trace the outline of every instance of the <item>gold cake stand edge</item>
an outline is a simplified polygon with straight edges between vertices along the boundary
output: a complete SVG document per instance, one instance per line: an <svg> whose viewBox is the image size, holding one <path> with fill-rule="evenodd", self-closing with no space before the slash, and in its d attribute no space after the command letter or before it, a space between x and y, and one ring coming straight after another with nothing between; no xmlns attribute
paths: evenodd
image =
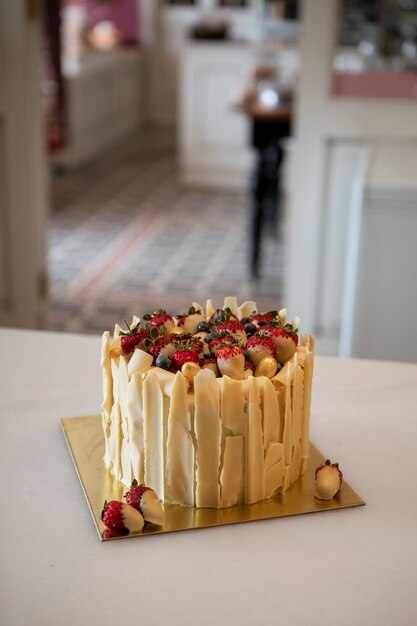
<svg viewBox="0 0 417 626"><path fill-rule="evenodd" d="M127 489L107 472L103 462L104 448L101 420L100 416L69 417L61 418L60 422L65 439L98 533L101 541L147 536L172 532L262 520L362 506L366 503L344 479L340 492L331 501L320 501L314 497L314 475L316 467L326 459L311 442L309 461L305 474L293 484L283 496L279 494L267 500L250 505L237 505L224 509L197 508L165 504L164 526L160 527L152 524L146 524L142 532L119 535L107 530L102 523L100 516L104 500L122 500Z"/></svg>

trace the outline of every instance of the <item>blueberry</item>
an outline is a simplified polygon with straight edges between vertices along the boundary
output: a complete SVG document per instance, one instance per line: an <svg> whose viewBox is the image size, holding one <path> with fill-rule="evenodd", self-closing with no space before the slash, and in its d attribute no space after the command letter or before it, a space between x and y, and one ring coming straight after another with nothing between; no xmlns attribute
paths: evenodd
<svg viewBox="0 0 417 626"><path fill-rule="evenodd" d="M213 333L209 333L205 336L204 340L208 345L214 338L212 334Z"/></svg>
<svg viewBox="0 0 417 626"><path fill-rule="evenodd" d="M257 332L257 327L252 323L248 323L244 325L245 331L247 335L252 335Z"/></svg>
<svg viewBox="0 0 417 626"><path fill-rule="evenodd" d="M248 317L245 317L240 320L241 322L244 326L250 323L251 321L252 320Z"/></svg>
<svg viewBox="0 0 417 626"><path fill-rule="evenodd" d="M200 321L198 324L197 329L198 332L210 332L211 328L211 326L208 322L204 321Z"/></svg>
<svg viewBox="0 0 417 626"><path fill-rule="evenodd" d="M155 363L157 367L170 371L172 366L172 362L170 358L168 356L160 354L156 359Z"/></svg>

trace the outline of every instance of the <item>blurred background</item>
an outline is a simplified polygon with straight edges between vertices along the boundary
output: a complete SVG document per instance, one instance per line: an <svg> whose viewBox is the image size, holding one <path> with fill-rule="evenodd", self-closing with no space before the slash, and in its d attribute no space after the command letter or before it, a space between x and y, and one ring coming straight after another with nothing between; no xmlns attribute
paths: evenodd
<svg viewBox="0 0 417 626"><path fill-rule="evenodd" d="M288 306L290 318L300 315L302 329L316 333L319 353L417 362L417 333L412 331L417 312L417 0L83 0L0 0L0 325L97 334L126 318L163 308L182 314L194 300L203 304L208 296L220 307L225 296L256 300L261 311Z"/></svg>

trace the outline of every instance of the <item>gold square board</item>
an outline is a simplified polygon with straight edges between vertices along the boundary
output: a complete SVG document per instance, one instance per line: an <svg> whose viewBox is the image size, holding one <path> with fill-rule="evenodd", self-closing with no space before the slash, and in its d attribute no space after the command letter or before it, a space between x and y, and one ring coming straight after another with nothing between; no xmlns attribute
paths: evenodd
<svg viewBox="0 0 417 626"><path fill-rule="evenodd" d="M103 460L104 450L104 441L100 416L61 418L61 425L78 475L98 532L102 541L150 535L252 521L359 506L366 504L361 498L344 480L341 489L335 498L329 501L321 501L313 497L315 468L324 462L324 458L314 445L310 444L310 455L306 472L283 496L279 494L270 499L251 505L238 505L220 510L206 508L186 507L164 504L164 524L162 528L151 524L145 526L143 532L124 535L115 535L105 528L100 518L104 500L122 500L127 488L117 481L106 471Z"/></svg>

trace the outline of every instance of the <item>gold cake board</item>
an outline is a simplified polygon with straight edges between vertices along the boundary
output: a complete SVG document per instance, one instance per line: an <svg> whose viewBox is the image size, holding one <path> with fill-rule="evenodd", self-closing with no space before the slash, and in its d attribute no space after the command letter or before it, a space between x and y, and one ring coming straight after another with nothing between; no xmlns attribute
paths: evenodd
<svg viewBox="0 0 417 626"><path fill-rule="evenodd" d="M127 489L106 471L103 460L104 450L104 441L100 416L61 418L61 425L99 535L102 541L132 537L143 536L259 520L339 509L364 505L362 498L344 481L341 489L335 498L329 501L320 501L313 496L315 468L323 462L324 458L314 445L310 444L310 454L307 471L283 496L279 494L270 499L251 505L237 505L220 510L206 508L186 507L164 504L164 527L147 524L142 532L125 535L116 535L105 528L100 518L104 501L117 500L123 501Z"/></svg>

